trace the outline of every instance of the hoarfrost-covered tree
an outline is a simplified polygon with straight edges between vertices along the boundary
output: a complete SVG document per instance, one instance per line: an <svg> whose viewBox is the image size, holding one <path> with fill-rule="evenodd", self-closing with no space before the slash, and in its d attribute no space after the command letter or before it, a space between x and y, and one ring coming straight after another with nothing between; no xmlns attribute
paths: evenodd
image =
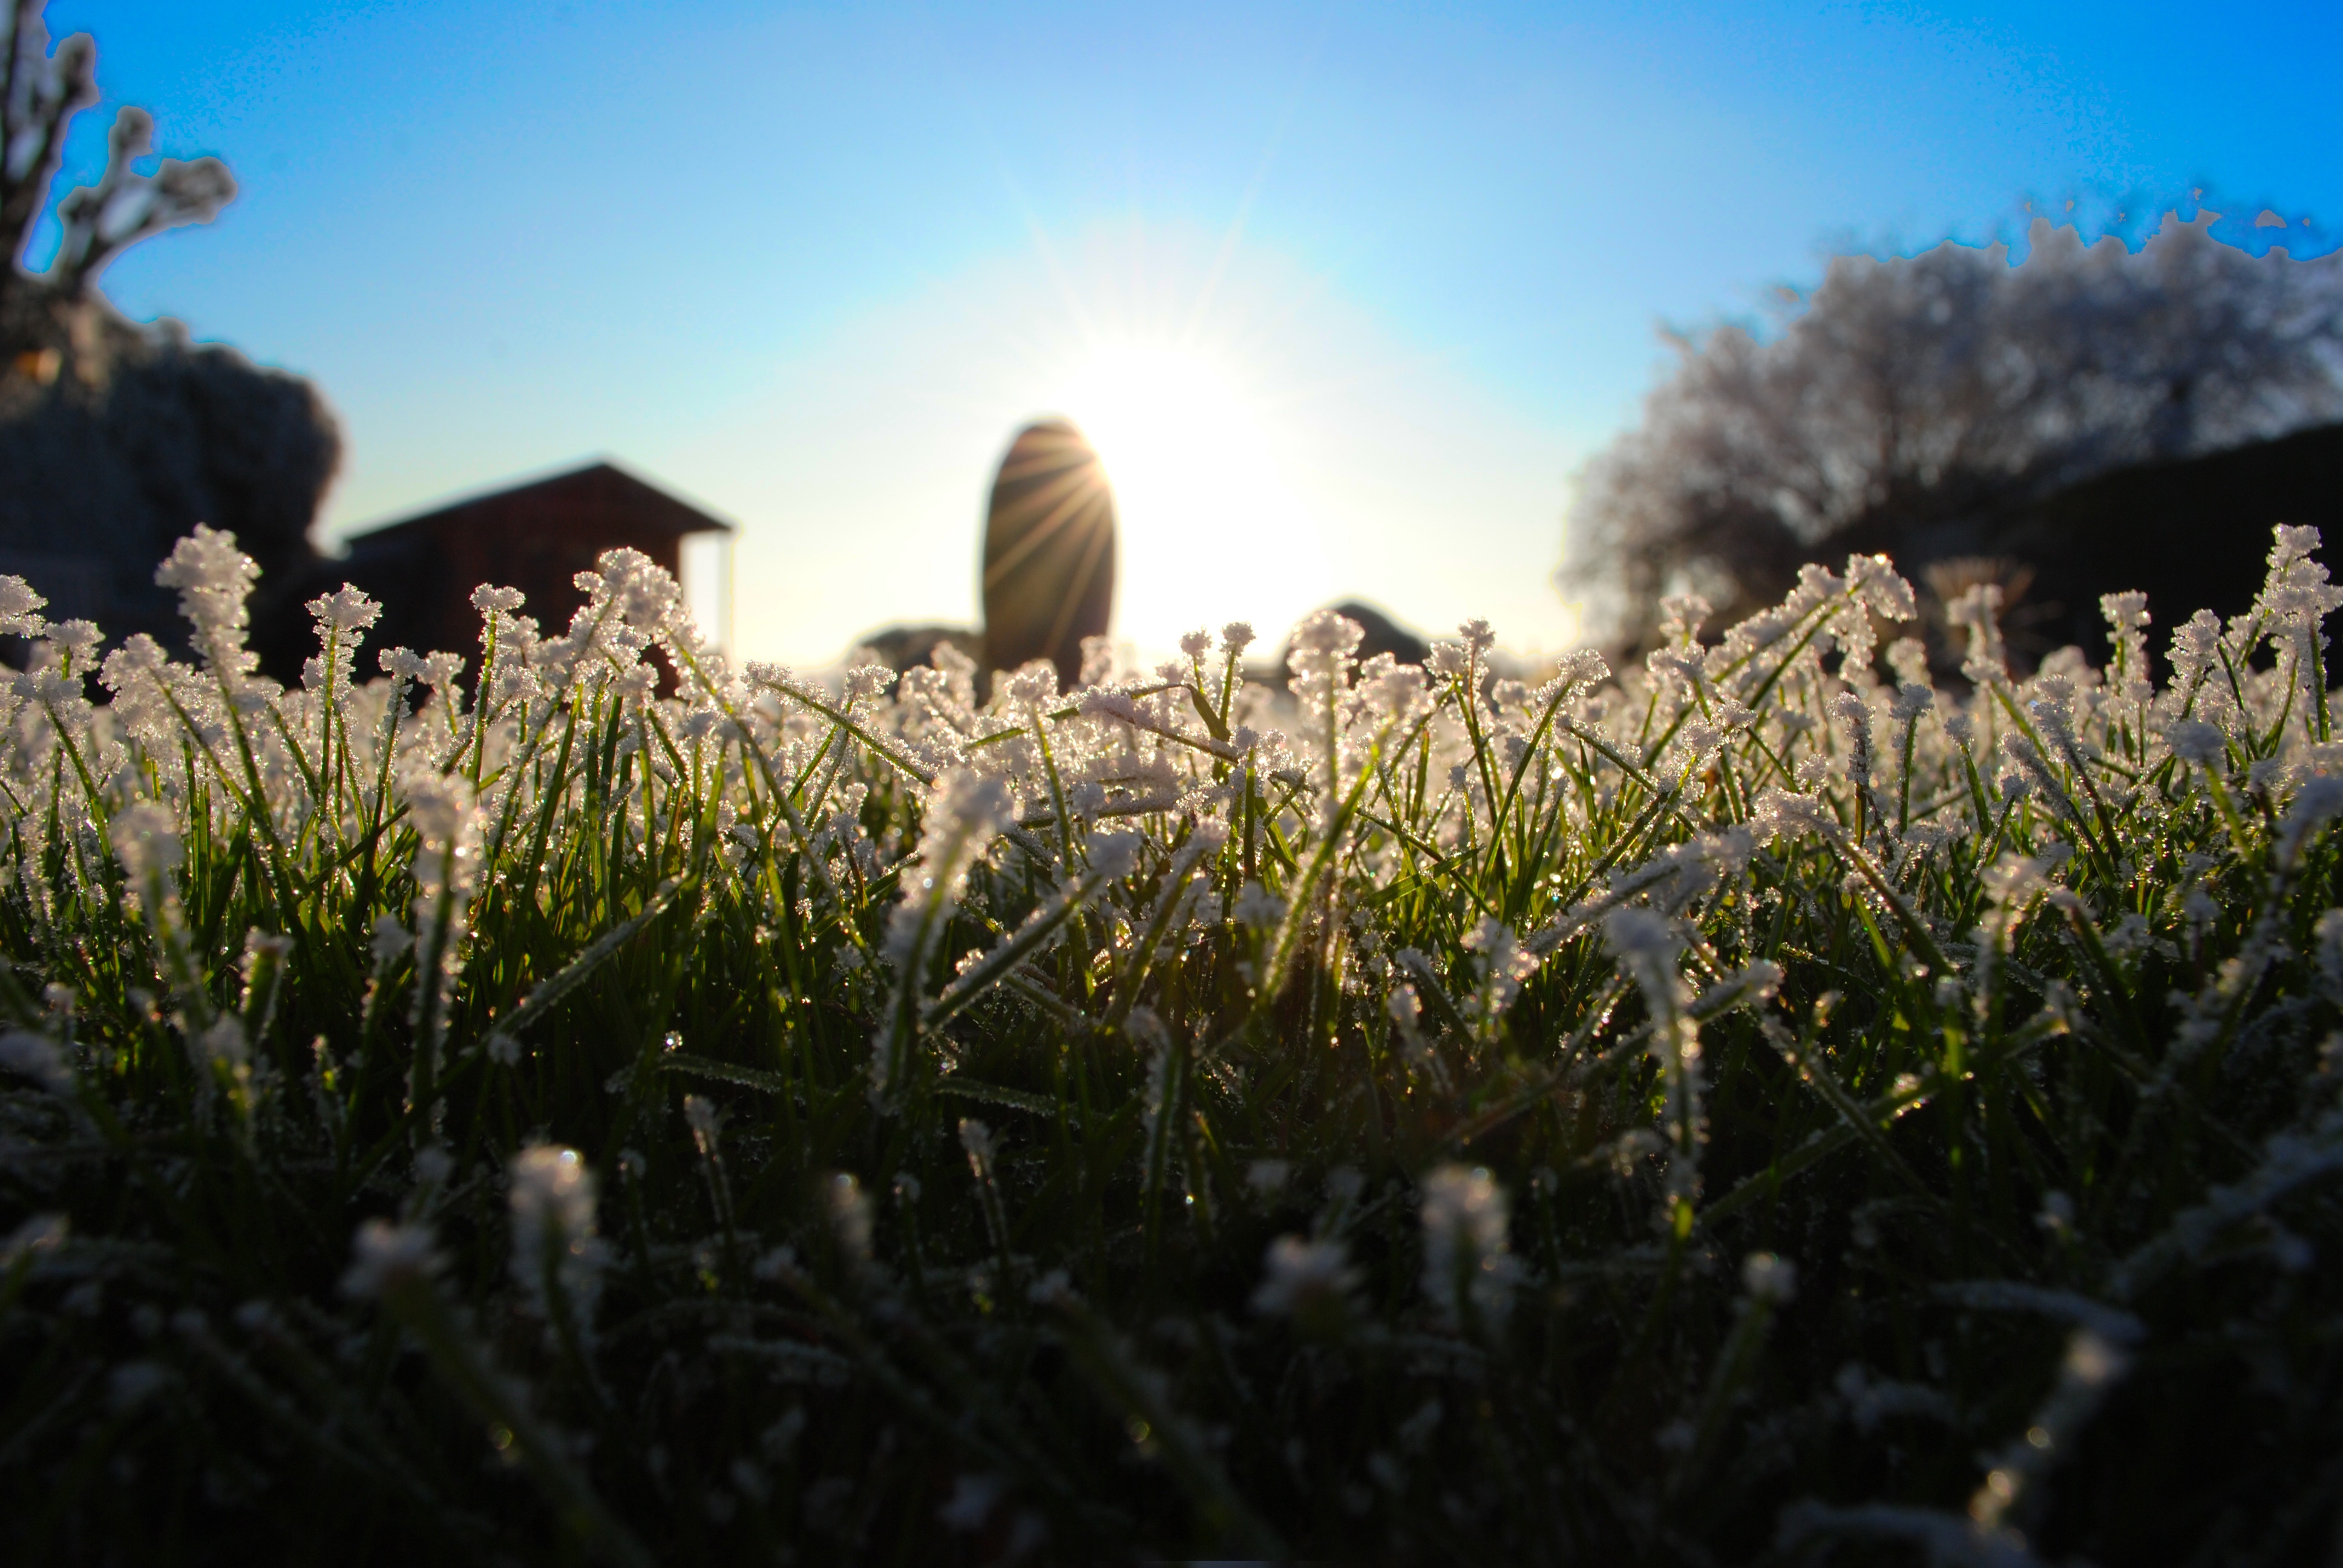
<svg viewBox="0 0 2343 1568"><path fill-rule="evenodd" d="M1592 598L1607 642L1630 650L1653 644L1664 594L1689 588L1707 597L1725 621L1781 596L1804 560L1853 545L1892 552L1902 564L1970 554L1980 524L2069 484L2122 466L2211 452L2343 416L2343 261L2293 261L2281 247L2259 257L2212 236L2209 213L2186 223L2173 213L2137 252L2112 236L2087 245L2075 228L2034 221L2024 262L2012 266L2006 246L1946 244L1910 257L1838 256L1805 299L1784 290L1771 334L1737 324L1667 336L1680 361L1647 400L1644 421L1589 464L1572 519L1567 582Z"/></svg>

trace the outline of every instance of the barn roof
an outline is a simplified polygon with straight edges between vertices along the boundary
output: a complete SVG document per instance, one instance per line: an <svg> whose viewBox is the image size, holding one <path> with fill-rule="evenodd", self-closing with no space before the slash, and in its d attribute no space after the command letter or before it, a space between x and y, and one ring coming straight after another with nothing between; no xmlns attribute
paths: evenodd
<svg viewBox="0 0 2343 1568"><path fill-rule="evenodd" d="M431 533L447 526L521 525L587 514L635 529L678 537L706 532L733 533L736 525L657 486L605 457L551 476L458 498L418 514L377 525L348 536L353 547L363 541L388 544L402 537Z"/></svg>

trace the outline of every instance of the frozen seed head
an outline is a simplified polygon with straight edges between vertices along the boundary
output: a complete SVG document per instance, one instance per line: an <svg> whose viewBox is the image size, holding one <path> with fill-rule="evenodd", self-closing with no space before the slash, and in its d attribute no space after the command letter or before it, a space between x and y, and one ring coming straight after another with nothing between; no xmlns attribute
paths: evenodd
<svg viewBox="0 0 2343 1568"><path fill-rule="evenodd" d="M2277 859L2280 868L2291 869L2297 862L2306 843L2327 823L2343 812L2343 778L2319 774L2305 781L2289 804L2280 822L2277 844Z"/></svg>
<svg viewBox="0 0 2343 1568"><path fill-rule="evenodd" d="M341 1279L343 1293L357 1299L375 1299L407 1281L427 1280L441 1268L445 1261L436 1250L434 1234L427 1225L398 1223L377 1218L364 1221L354 1237L352 1262Z"/></svg>
<svg viewBox="0 0 2343 1568"><path fill-rule="evenodd" d="M1028 1289L1028 1299L1035 1304L1049 1307L1071 1306L1081 1300L1066 1269L1059 1268L1051 1270L1042 1275Z"/></svg>
<svg viewBox="0 0 2343 1568"><path fill-rule="evenodd" d="M417 1191L424 1192L434 1191L443 1188L454 1171L454 1158L442 1145L431 1144L418 1151L414 1157L412 1169Z"/></svg>
<svg viewBox="0 0 2343 1568"><path fill-rule="evenodd" d="M2103 595L2098 602L2103 615L2111 627L2122 630L2143 630L2151 623L2145 592L2131 591Z"/></svg>
<svg viewBox="0 0 2343 1568"><path fill-rule="evenodd" d="M1524 949L1513 929L1493 917L1485 917L1463 938L1463 946L1480 958L1483 990L1478 1004L1490 1021L1511 1006L1527 978L1537 970L1539 957Z"/></svg>
<svg viewBox="0 0 2343 1568"><path fill-rule="evenodd" d="M2053 1191L2046 1193L2036 1219L2036 1225L2050 1234L2063 1238L2073 1233L2076 1213L2076 1206L2070 1195L2062 1191Z"/></svg>
<svg viewBox="0 0 2343 1568"><path fill-rule="evenodd" d="M1087 849L1092 872L1111 881L1128 876L1136 866L1145 843L1144 836L1139 832L1097 830L1089 835Z"/></svg>
<svg viewBox="0 0 2343 1568"><path fill-rule="evenodd" d="M153 638L144 633L136 633L107 655L103 667L100 682L117 695L133 691L165 668L168 661L165 652Z"/></svg>
<svg viewBox="0 0 2343 1568"><path fill-rule="evenodd" d="M256 927L247 930L243 957L242 970L248 980L263 965L281 963L290 956L296 945L291 937L279 933L266 932Z"/></svg>
<svg viewBox="0 0 2343 1568"><path fill-rule="evenodd" d="M1179 645L1183 656L1192 660L1201 660L1212 647L1212 638L1208 630L1199 628L1183 635L1180 639Z"/></svg>
<svg viewBox="0 0 2343 1568"><path fill-rule="evenodd" d="M1238 922L1252 929L1262 930L1272 930L1282 922L1287 909L1284 901L1268 891L1257 881L1248 880L1242 887L1231 912Z"/></svg>
<svg viewBox="0 0 2343 1568"><path fill-rule="evenodd" d="M880 951L891 963L915 962L942 930L940 916L953 908L971 867L984 852L993 836L1013 821L1013 797L1005 782L962 769L951 769L938 779L927 803L916 865L905 871L906 896L891 913Z"/></svg>
<svg viewBox="0 0 2343 1568"><path fill-rule="evenodd" d="M988 1125L980 1120L966 1117L958 1122L958 1136L973 1171L980 1180L983 1179L993 1159L995 1149L992 1134Z"/></svg>
<svg viewBox="0 0 2343 1568"><path fill-rule="evenodd" d="M1599 652L1593 649L1578 649L1566 656L1561 662L1557 671L1557 678L1571 686L1591 686L1607 679L1612 673L1607 662Z"/></svg>
<svg viewBox="0 0 2343 1568"><path fill-rule="evenodd" d="M1122 1030L1136 1048L1160 1055L1172 1049L1172 1030L1164 1022L1164 1015L1145 1003L1139 1003L1122 1021Z"/></svg>
<svg viewBox="0 0 2343 1568"><path fill-rule="evenodd" d="M1654 910L1629 905L1612 911L1604 920L1604 938L1613 953L1624 961L1643 964L1672 964L1683 946L1673 922Z"/></svg>
<svg viewBox="0 0 2343 1568"><path fill-rule="evenodd" d="M1792 1262L1767 1251L1750 1253L1745 1261L1742 1271L1744 1288L1754 1301L1774 1307L1786 1305L1795 1298L1796 1291L1796 1270Z"/></svg>
<svg viewBox="0 0 2343 1568"><path fill-rule="evenodd" d="M1717 727L1700 720L1689 720L1681 727L1671 750L1674 759L1670 769L1687 769L1697 771L1705 767L1721 748L1725 738Z"/></svg>
<svg viewBox="0 0 2343 1568"><path fill-rule="evenodd" d="M0 575L0 634L31 638L42 635L46 625L39 612L47 603L45 598L33 589L23 577L13 575Z"/></svg>
<svg viewBox="0 0 2343 1568"><path fill-rule="evenodd" d="M1028 709L1038 708L1054 701L1059 695L1057 672L1054 665L1045 659L1035 659L999 678L998 689L1009 707Z"/></svg>
<svg viewBox="0 0 2343 1568"><path fill-rule="evenodd" d="M0 1068L35 1082L52 1093L62 1096L71 1093L74 1080L58 1043L45 1037L17 1029L0 1033Z"/></svg>
<svg viewBox="0 0 2343 1568"><path fill-rule="evenodd" d="M2314 928L2316 959L2331 997L2343 998L2343 909L2330 909L2321 915Z"/></svg>
<svg viewBox="0 0 2343 1568"><path fill-rule="evenodd" d="M27 1258L54 1252L65 1245L70 1232L69 1217L62 1213L43 1213L29 1217L0 1241L0 1271L12 1271Z"/></svg>
<svg viewBox="0 0 2343 1568"><path fill-rule="evenodd" d="M636 663L611 677L611 689L616 694L639 703L648 700L656 690L659 679L658 671L647 664Z"/></svg>
<svg viewBox="0 0 2343 1568"><path fill-rule="evenodd" d="M162 1366L151 1361L136 1360L116 1366L108 1378L107 1393L109 1405L116 1415L126 1414L145 1402L171 1381L171 1374Z"/></svg>
<svg viewBox="0 0 2343 1568"><path fill-rule="evenodd" d="M842 1258L850 1271L862 1275L873 1268L874 1205L856 1176L848 1172L835 1172L823 1184L825 1200L832 1229Z"/></svg>
<svg viewBox="0 0 2343 1568"><path fill-rule="evenodd" d="M1105 688L1093 688L1085 692L1079 706L1081 713L1085 717L1102 718L1127 724L1137 724L1142 717L1137 704L1128 694Z"/></svg>
<svg viewBox="0 0 2343 1568"><path fill-rule="evenodd" d="M53 624L48 631L49 641L75 655L77 668L96 648L102 639L101 632L96 623L86 619L73 618Z"/></svg>
<svg viewBox="0 0 2343 1568"><path fill-rule="evenodd" d="M526 602L524 593L518 588L484 584L474 588L469 600L475 609L484 615L518 613Z"/></svg>
<svg viewBox="0 0 2343 1568"><path fill-rule="evenodd" d="M250 1044L243 1020L234 1013L223 1013L209 1026L196 1036L195 1043L205 1060L234 1069L247 1065L250 1056Z"/></svg>
<svg viewBox="0 0 2343 1568"><path fill-rule="evenodd" d="M2085 1388L2098 1389L2120 1376L2127 1366L2127 1358L2121 1349L2096 1332L2086 1329L2077 1331L2070 1340L2063 1371L2067 1378Z"/></svg>
<svg viewBox="0 0 2343 1568"><path fill-rule="evenodd" d="M184 600L212 606L224 603L232 597L236 612L241 612L243 598L258 577L258 564L238 548L234 534L198 523L188 536L180 539L157 570L155 579L158 586L180 590Z"/></svg>
<svg viewBox="0 0 2343 1568"><path fill-rule="evenodd" d="M640 551L625 548L605 551L598 558L594 574L580 574L579 583L593 601L611 604L628 627L646 633L665 629L680 610L680 589L674 578Z"/></svg>
<svg viewBox="0 0 2343 1568"><path fill-rule="evenodd" d="M1919 610L1913 588L1894 570L1892 562L1886 555L1850 555L1847 564L1847 581L1853 595L1875 615L1891 622L1915 619Z"/></svg>
<svg viewBox="0 0 2343 1568"><path fill-rule="evenodd" d="M590 1235L595 1226L595 1181L578 1150L554 1145L538 1145L522 1150L510 1167L509 1205L517 1225L557 1228L567 1236Z"/></svg>
<svg viewBox="0 0 2343 1568"><path fill-rule="evenodd" d="M985 777L965 769L954 769L939 779L929 807L932 819L939 824L958 830L986 834L998 831L1008 824L1013 814L1013 800L1006 784L1000 779Z"/></svg>
<svg viewBox="0 0 2343 1568"><path fill-rule="evenodd" d="M1278 1237L1266 1251L1262 1281L1251 1299L1254 1311L1265 1316L1280 1316L1306 1321L1339 1312L1362 1277L1351 1265L1346 1246L1339 1240L1311 1240L1290 1234Z"/></svg>
<svg viewBox="0 0 2343 1568"><path fill-rule="evenodd" d="M951 1497L938 1510L938 1518L947 1528L962 1533L973 1533L981 1530L1008 1489L1007 1483L998 1476L987 1474L962 1474L957 1478Z"/></svg>
<svg viewBox="0 0 2343 1568"><path fill-rule="evenodd" d="M1433 1170L1423 1181L1421 1214L1425 1247L1425 1290L1438 1305L1453 1306L1456 1276L1461 1267L1475 1279L1490 1271L1508 1248L1505 1196L1487 1169L1444 1165Z"/></svg>
<svg viewBox="0 0 2343 1568"><path fill-rule="evenodd" d="M1818 799L1812 795L1795 794L1775 789L1765 789L1752 807L1751 821L1760 837L1769 842L1780 839L1795 840L1814 834L1825 833L1833 824Z"/></svg>
<svg viewBox="0 0 2343 1568"><path fill-rule="evenodd" d="M2048 886L2048 867L2041 860L2011 851L2004 853L1994 865L1981 873L1980 879L1989 900L1997 906L2021 905Z"/></svg>
<svg viewBox="0 0 2343 1568"><path fill-rule="evenodd" d="M2175 754L2183 760L2199 766L2209 766L2225 758L2227 739L2218 727L2203 719L2177 720L2166 730L2166 741Z"/></svg>
<svg viewBox="0 0 2343 1568"><path fill-rule="evenodd" d="M1488 1170L1449 1164L1433 1169L1423 1180L1421 1210L1424 1260L1423 1290L1434 1305L1451 1322L1463 1322L1469 1309L1487 1320L1501 1319L1510 1303L1516 1266L1509 1255L1507 1204L1504 1194Z"/></svg>
<svg viewBox="0 0 2343 1568"><path fill-rule="evenodd" d="M2269 569L2274 577L2321 548L2321 531L2314 526L2281 525L2275 527L2273 546L2267 558Z"/></svg>
<svg viewBox="0 0 2343 1568"><path fill-rule="evenodd" d="M356 587L346 583L340 589L307 601L307 608L321 629L345 633L367 629L375 625L381 612L381 605Z"/></svg>
<svg viewBox="0 0 2343 1568"><path fill-rule="evenodd" d="M1237 657L1256 639L1256 634L1251 623L1240 620L1228 623L1222 628L1221 644L1223 652L1232 658Z"/></svg>
<svg viewBox="0 0 2343 1568"><path fill-rule="evenodd" d="M1410 712L1426 690L1427 676L1422 668L1411 665L1395 665L1381 672L1367 688L1366 696L1370 706L1381 715L1395 717Z"/></svg>
<svg viewBox="0 0 2343 1568"><path fill-rule="evenodd" d="M475 801L469 783L460 776L422 772L403 779L403 792L414 829L428 846L444 847L453 843L466 824Z"/></svg>
<svg viewBox="0 0 2343 1568"><path fill-rule="evenodd" d="M596 1184L591 1172L576 1149L539 1144L522 1151L509 1168L513 1275L532 1308L541 1316L548 1315L548 1274L580 1318L589 1322L598 1293L605 1249L597 1235Z"/></svg>
<svg viewBox="0 0 2343 1568"><path fill-rule="evenodd" d="M1294 655L1312 655L1323 659L1346 656L1355 651L1365 635L1363 626L1330 609L1321 609L1308 616L1295 629L1292 647Z"/></svg>
<svg viewBox="0 0 2343 1568"><path fill-rule="evenodd" d="M110 825L110 836L116 857L135 885L145 881L148 877L175 870L182 860L183 848L176 817L168 809L152 802L143 802L116 815Z"/></svg>
<svg viewBox="0 0 2343 1568"><path fill-rule="evenodd" d="M1710 618L1713 608L1710 601L1701 594L1688 592L1665 596L1661 599L1659 635L1662 642L1671 644L1687 643L1695 638L1700 628Z"/></svg>
<svg viewBox="0 0 2343 1568"><path fill-rule="evenodd" d="M424 659L404 646L381 649L377 655L377 664L383 673L396 680L414 681L422 678L427 668Z"/></svg>
<svg viewBox="0 0 2343 1568"><path fill-rule="evenodd" d="M54 708L69 702L82 695L82 682L66 676L54 665L46 668L15 675L11 684L17 696L29 702Z"/></svg>
<svg viewBox="0 0 2343 1568"><path fill-rule="evenodd" d="M371 930L370 947L377 970L386 969L407 952L414 944L414 933L397 914L386 913L376 918Z"/></svg>
<svg viewBox="0 0 2343 1568"><path fill-rule="evenodd" d="M1284 1188L1292 1173L1290 1161L1278 1159L1262 1159L1251 1161L1246 1171L1245 1180L1247 1187L1258 1195L1268 1198Z"/></svg>

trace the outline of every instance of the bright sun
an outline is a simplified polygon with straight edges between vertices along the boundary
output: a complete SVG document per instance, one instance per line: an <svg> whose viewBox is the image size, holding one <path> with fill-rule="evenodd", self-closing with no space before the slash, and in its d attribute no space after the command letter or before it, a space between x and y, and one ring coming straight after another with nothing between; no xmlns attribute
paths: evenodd
<svg viewBox="0 0 2343 1568"><path fill-rule="evenodd" d="M1281 445L1271 414L1231 365L1196 349L1160 341L1133 339L1097 344L1067 380L1058 404L1098 449L1114 491L1121 527L1115 630L1148 655L1168 649L1182 631L1236 614L1253 617L1267 652L1295 618L1322 598L1327 574L1319 531L1280 471Z"/></svg>

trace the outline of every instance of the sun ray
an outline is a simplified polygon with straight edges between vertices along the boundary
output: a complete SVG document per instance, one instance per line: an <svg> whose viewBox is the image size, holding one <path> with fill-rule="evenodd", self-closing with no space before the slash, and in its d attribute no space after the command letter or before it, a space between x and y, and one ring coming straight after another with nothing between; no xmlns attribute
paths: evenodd
<svg viewBox="0 0 2343 1568"><path fill-rule="evenodd" d="M1261 154L1185 323L1181 340L1183 346L1192 346L1201 338L1214 297L1241 245L1251 214L1264 186L1313 73L1317 58L1332 29L1335 14L1331 5L1318 35L1298 65L1292 87L1276 120L1265 138Z"/></svg>

